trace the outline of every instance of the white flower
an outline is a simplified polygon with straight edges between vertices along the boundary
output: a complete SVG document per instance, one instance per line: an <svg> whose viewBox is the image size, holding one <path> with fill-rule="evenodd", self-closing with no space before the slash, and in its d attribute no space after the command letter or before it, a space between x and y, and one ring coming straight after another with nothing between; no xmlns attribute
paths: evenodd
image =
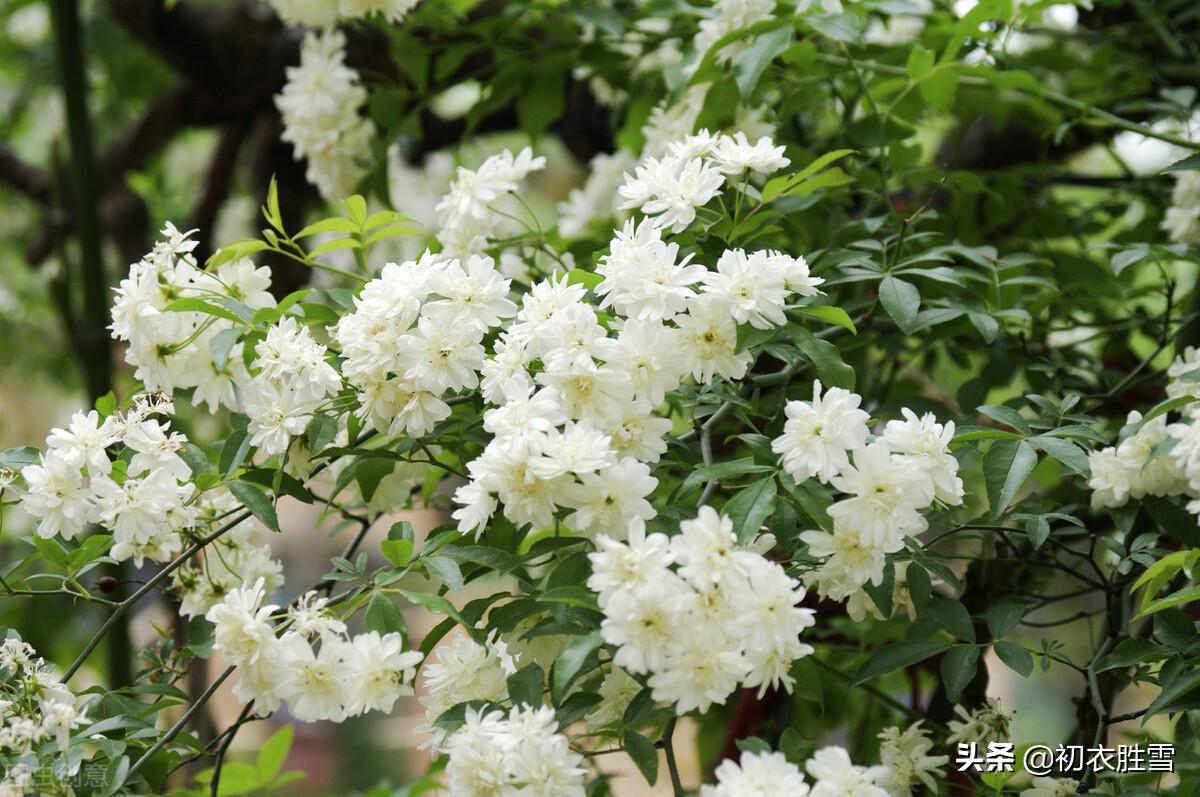
<svg viewBox="0 0 1200 797"><path fill-rule="evenodd" d="M839 601L845 600L867 583L880 584L883 580L887 551L885 547L865 538L857 531L835 522L833 534L817 531L806 531L800 537L809 547L809 554L824 561L821 567L805 575L806 581L816 585L821 595Z"/></svg>
<svg viewBox="0 0 1200 797"><path fill-rule="evenodd" d="M20 472L29 490L21 497L22 508L39 521L37 529L38 535L45 538L61 535L66 541L72 539L88 524L91 514L91 492L84 486L78 465L73 465L51 450L42 455L38 464L25 466Z"/></svg>
<svg viewBox="0 0 1200 797"><path fill-rule="evenodd" d="M416 333L404 335L400 341L399 368L421 389L437 395L449 390L475 387L478 383L478 371L482 367L485 353L481 344L482 332L473 325L439 323L428 316L418 319Z"/></svg>
<svg viewBox="0 0 1200 797"><path fill-rule="evenodd" d="M658 226L676 232L682 232L695 219L696 209L708 203L720 191L725 181L724 175L700 158L685 158L673 155L662 159L650 158L637 168L633 179L628 176L618 192L624 209L638 208Z"/></svg>
<svg viewBox="0 0 1200 797"><path fill-rule="evenodd" d="M936 499L950 505L960 505L963 498L963 483L957 474L958 462L949 452L949 445L954 436L955 426L952 420L944 425L937 423L933 413L927 413L919 418L909 408L901 408L905 421L891 420L886 425L882 440L896 453L896 460L922 471L932 481Z"/></svg>
<svg viewBox="0 0 1200 797"><path fill-rule="evenodd" d="M576 510L566 521L568 526L587 534L606 534L623 538L631 529L653 518L656 514L653 505L645 499L657 487L658 481L650 475L649 467L629 456L596 472L580 476L581 483L564 488L562 503Z"/></svg>
<svg viewBox="0 0 1200 797"><path fill-rule="evenodd" d="M770 0L717 0L713 7L711 17L700 22L699 30L694 41L695 50L703 56L717 41L729 34L747 28L756 23L771 18L776 4ZM737 53L749 46L749 40L729 43L717 53L718 62L726 63Z"/></svg>
<svg viewBox="0 0 1200 797"><path fill-rule="evenodd" d="M487 239L496 234L505 220L503 216L495 212L496 206L507 193L516 191L522 181L531 173L545 167L545 157L534 157L530 148L526 147L515 156L508 150L488 158L474 171L459 167L448 192L437 206L436 211L442 228L438 235L446 253L452 256L462 256L477 251Z"/></svg>
<svg viewBox="0 0 1200 797"><path fill-rule="evenodd" d="M444 732L434 728L433 723L441 714L459 702L474 700L501 702L507 697L507 677L516 671L516 667L504 644L490 639L484 644L477 643L460 630L451 639L436 648L422 670L424 693L419 700L425 708L428 725L424 730L432 735L431 742L435 750L439 749L444 738Z"/></svg>
<svg viewBox="0 0 1200 797"><path fill-rule="evenodd" d="M813 387L812 401L789 401L785 407L786 421L783 434L772 442L772 450L781 455L782 468L798 483L813 477L827 483L849 466L849 454L865 445L869 432L867 425L869 415L860 408L861 396L841 388L829 388L822 397L822 384L817 379Z"/></svg>
<svg viewBox="0 0 1200 797"><path fill-rule="evenodd" d="M530 460L530 470L540 479L550 479L570 473L577 475L590 474L616 464L616 458L612 449L609 436L598 430L587 420L568 423L562 430L552 429L541 438L539 446L541 453Z"/></svg>
<svg viewBox="0 0 1200 797"><path fill-rule="evenodd" d="M727 175L738 175L747 170L763 174L771 174L789 165L790 161L783 155L785 147L776 145L769 137L762 137L754 144L750 144L745 133L738 130L734 136L720 136L711 151L711 159L718 170Z"/></svg>
<svg viewBox="0 0 1200 797"><path fill-rule="evenodd" d="M1186 171L1174 174L1176 180L1172 195L1172 206L1167 209L1162 222L1162 227L1172 241L1192 245L1200 245L1200 173Z"/></svg>
<svg viewBox="0 0 1200 797"><path fill-rule="evenodd" d="M629 219L621 230L616 231L609 247L609 253L600 258L595 271L603 278L594 291L602 298L600 308L611 307L620 314L639 321L666 319L685 310L688 300L695 294L691 286L701 281L707 272L704 266L690 263L691 254L679 262L679 244L663 242L660 228L649 218L636 225Z"/></svg>
<svg viewBox="0 0 1200 797"><path fill-rule="evenodd" d="M890 797L889 793L876 784L884 774L883 767L866 768L854 765L847 751L840 747L831 746L817 750L806 764L807 773L814 778L815 782L809 793L809 797Z"/></svg>
<svg viewBox="0 0 1200 797"><path fill-rule="evenodd" d="M681 331L683 344L681 354L695 379L702 384L709 384L715 375L730 379L742 379L753 359L749 351L737 352L737 329L729 303L717 296L707 294L694 297L689 301L686 313L675 317L675 322Z"/></svg>
<svg viewBox="0 0 1200 797"><path fill-rule="evenodd" d="M893 457L886 443L879 441L855 451L854 462L830 481L836 489L851 496L834 503L828 510L830 517L850 528L857 529L865 540L883 545L890 553L902 547L902 536L920 533L928 526L916 509L928 506L933 499L933 485L922 472Z"/></svg>
<svg viewBox="0 0 1200 797"><path fill-rule="evenodd" d="M704 589L716 585L744 566L735 548L736 544L732 521L709 506L702 506L695 519L684 521L680 524L680 534L672 538L671 547L674 558L680 565L679 573L698 589Z"/></svg>
<svg viewBox="0 0 1200 797"><path fill-rule="evenodd" d="M107 474L112 467L106 449L118 440L118 434L112 418L101 421L98 411L92 410L85 414L81 411L73 414L67 429L53 428L46 440L47 448L66 463L76 468L86 467L90 475Z"/></svg>
<svg viewBox="0 0 1200 797"><path fill-rule="evenodd" d="M700 797L804 797L809 794L809 788L800 769L789 761L779 752L762 753L744 752L739 761L723 760L714 772L718 783L714 785L701 785Z"/></svg>
<svg viewBox="0 0 1200 797"><path fill-rule="evenodd" d="M372 710L390 712L397 698L403 695L411 695L413 691L411 685L423 655L418 651L403 651L403 637L395 632L381 635L373 631L357 635L342 650L354 689L354 698L348 709L350 715Z"/></svg>
<svg viewBox="0 0 1200 797"><path fill-rule="evenodd" d="M886 728L880 735L880 763L887 771L879 783L894 797L910 797L913 788L920 783L937 792L937 780L945 776L942 767L949 762L948 756L930 756L934 744L918 721L903 731L896 727Z"/></svg>
<svg viewBox="0 0 1200 797"><path fill-rule="evenodd" d="M726 649L716 645L692 645L671 653L660 666L655 668L648 681L655 700L676 704L676 714L684 714L693 710L703 713L714 704L721 704L736 689L737 685L748 673L747 663L738 651Z"/></svg>
<svg viewBox="0 0 1200 797"><path fill-rule="evenodd" d="M361 113L368 98L356 72L345 64L345 38L340 32L308 33L302 43L300 65L286 69L287 82L275 101L284 123L283 140L293 145L296 159L307 159L307 180L316 186L325 200L337 200L349 195L366 172L361 163L371 158L370 140L374 134L373 124ZM336 19L337 5L330 0L290 0L286 4L296 11L315 12L289 15L296 23L330 27Z"/></svg>
<svg viewBox="0 0 1200 797"><path fill-rule="evenodd" d="M665 574L670 575L668 566L674 561L669 540L665 535L658 533L646 535L641 528L631 533L627 542L620 542L608 536L601 536L596 540L597 551L588 555L592 566L592 573L587 580L587 586L599 594L599 604L603 607L617 590L635 592L644 586L650 585Z"/></svg>
<svg viewBox="0 0 1200 797"><path fill-rule="evenodd" d="M278 643L270 617L279 608L275 605L262 605L264 598L264 580L258 579L253 586L232 589L226 596L224 600L211 608L205 616L208 621L214 625L214 649L220 650L228 661L237 666L252 665L269 655Z"/></svg>
<svg viewBox="0 0 1200 797"><path fill-rule="evenodd" d="M279 681L275 688L276 694L288 703L290 711L296 718L306 722L325 720L341 721L347 715L347 707L354 701L354 691L359 684L353 679L354 671L344 662L351 645L338 637L326 637L321 641L318 653L300 633L288 632L279 641Z"/></svg>
<svg viewBox="0 0 1200 797"><path fill-rule="evenodd" d="M788 292L786 285L787 274L781 267L782 261L762 251L749 254L739 248L725 251L716 264L716 271L705 275L705 292L719 297L729 304L733 318L740 324L748 323L756 329L768 329L786 324L787 319L784 313Z"/></svg>
<svg viewBox="0 0 1200 797"><path fill-rule="evenodd" d="M1022 793L1023 797L1070 797L1078 792L1079 782L1073 779L1063 778L1035 777L1031 783L1031 787Z"/></svg>
<svg viewBox="0 0 1200 797"><path fill-rule="evenodd" d="M989 742L1003 742L1010 738L1009 728L1012 715L1003 711L998 700L993 698L988 698L984 705L969 712L961 705L955 705L955 718L948 723L950 734L946 740L951 743L970 743L985 744Z"/></svg>
<svg viewBox="0 0 1200 797"><path fill-rule="evenodd" d="M464 264L456 258L443 263L430 275L428 286L431 292L445 298L429 302L423 309L423 313L431 315L438 323L453 326L464 324L480 331L485 331L499 324L502 319L513 316L517 310L516 305L507 298L510 280L504 279L496 269L491 257L471 255Z"/></svg>
<svg viewBox="0 0 1200 797"><path fill-rule="evenodd" d="M327 607L329 599L321 596L313 589L298 598L288 610L288 617L291 622L291 629L308 639L320 636L343 634L346 629L345 623L338 619Z"/></svg>

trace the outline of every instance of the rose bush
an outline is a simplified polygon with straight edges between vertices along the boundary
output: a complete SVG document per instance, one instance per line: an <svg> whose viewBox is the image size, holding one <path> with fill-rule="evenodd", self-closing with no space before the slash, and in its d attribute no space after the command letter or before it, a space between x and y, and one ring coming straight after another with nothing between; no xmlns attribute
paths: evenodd
<svg viewBox="0 0 1200 797"><path fill-rule="evenodd" d="M1025 794L1190 794L1194 781L1200 485L1200 359L1194 302L1200 208L1188 81L1163 68L1155 100L1130 75L1145 31L1178 44L1169 22L1190 12L1113 3L798 3L722 0L702 8L680 4L325 2L272 1L286 25L309 26L277 101L287 143L335 214L290 227L273 184L260 234L197 259L195 235L171 225L114 290L109 327L137 386L103 397L37 446L2 452L4 499L32 518L29 553L0 570L11 599L61 594L100 606L106 620L63 671L11 631L0 650L2 794L241 793L283 785L279 765L221 788L225 752L243 722L281 710L303 723L386 711L419 686L435 780L449 795L597 795L610 788L594 763L615 753L683 795L673 731L684 716L718 739L701 795L842 797L1022 791L1027 780L953 770L955 744L1006 741L1010 711L988 695L989 668L1067 670L1079 683L1074 739L1092 749L1119 741L1117 725L1164 716L1176 721L1135 727L1142 740L1175 743L1177 774L1103 776L1083 764L1035 781ZM188 619L186 645L164 637L133 685L87 686L78 676L117 621L160 592ZM270 548L281 527L276 505L287 498L344 518L345 551L312 589L293 582ZM411 164L428 104L469 131L493 123L505 107L530 140L457 164L443 151ZM549 143L589 134L581 93L617 133L553 212L529 188L546 169ZM418 505L446 510L446 522L425 536L397 521L372 560L362 543L381 516ZM245 708L238 723L205 741L189 725L227 678ZM149 575L136 590L113 601L94 585L98 567L129 560ZM277 296L270 266L286 258L320 273L312 286ZM355 70L346 48L383 37L392 74ZM181 681L191 662L219 651L228 668L199 694ZM399 607L418 604L443 618L428 635L411 636ZM1045 626L1083 628L1089 653L1070 652ZM1115 708L1123 692L1156 687L1134 711ZM213 766L186 785L173 772L209 758ZM85 761L105 772L94 785L73 778ZM487 597L460 599L478 581ZM1110 20L1125 11L1144 27Z"/></svg>

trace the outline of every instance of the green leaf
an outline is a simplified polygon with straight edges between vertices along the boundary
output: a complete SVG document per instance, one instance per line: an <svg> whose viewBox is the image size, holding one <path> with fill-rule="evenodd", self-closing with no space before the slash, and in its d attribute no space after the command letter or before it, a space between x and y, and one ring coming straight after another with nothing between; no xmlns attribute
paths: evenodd
<svg viewBox="0 0 1200 797"><path fill-rule="evenodd" d="M351 219L343 217L331 217L316 222L305 227L293 237L298 240L313 235L320 234L339 233L343 235L351 235L359 232L361 226Z"/></svg>
<svg viewBox="0 0 1200 797"><path fill-rule="evenodd" d="M306 441L309 452L314 455L320 452L332 442L337 433L338 425L337 419L328 415L317 414L312 417L306 430Z"/></svg>
<svg viewBox="0 0 1200 797"><path fill-rule="evenodd" d="M1078 475L1089 478L1091 474L1089 461L1087 453L1075 443L1065 439L1045 436L1038 436L1030 440L1031 444L1045 452Z"/></svg>
<svg viewBox="0 0 1200 797"><path fill-rule="evenodd" d="M1000 660L1013 670L1025 677L1029 677L1033 670L1033 657L1024 647L1008 641L996 641L992 647Z"/></svg>
<svg viewBox="0 0 1200 797"><path fill-rule="evenodd" d="M245 320L236 313L225 307L194 297L176 299L164 308L165 312L192 312L205 314L231 321L239 326L244 324Z"/></svg>
<svg viewBox="0 0 1200 797"><path fill-rule="evenodd" d="M888 314L896 323L905 334L911 334L915 327L921 299L919 291L915 285L895 277L887 276L881 282L879 288L879 300Z"/></svg>
<svg viewBox="0 0 1200 797"><path fill-rule="evenodd" d="M915 640L892 644L876 652L860 667L853 680L854 686L900 669L911 666L952 648L949 643L930 640Z"/></svg>
<svg viewBox="0 0 1200 797"><path fill-rule="evenodd" d="M957 703L963 691L975 676L977 671L980 654L979 648L973 645L959 645L950 649L943 658L940 665L942 680L945 687L946 695L950 702Z"/></svg>
<svg viewBox="0 0 1200 797"><path fill-rule="evenodd" d="M278 520L272 499L255 484L240 480L235 480L227 483L230 492L259 520L271 530L279 531Z"/></svg>
<svg viewBox="0 0 1200 797"><path fill-rule="evenodd" d="M811 656L807 656L793 662L789 672L796 684L793 693L798 698L817 704L822 714L824 710L823 685Z"/></svg>
<svg viewBox="0 0 1200 797"><path fill-rule="evenodd" d="M915 45L910 52L906 65L906 69L909 76L914 82L921 80L932 71L935 60L935 55L931 50Z"/></svg>
<svg viewBox="0 0 1200 797"><path fill-rule="evenodd" d="M23 467L39 463L41 453L39 449L33 446L19 446L0 451L0 468L20 471Z"/></svg>
<svg viewBox="0 0 1200 797"><path fill-rule="evenodd" d="M223 371L225 367L230 352L237 342L241 333L240 328L232 328L219 331L209 340L209 351L217 371Z"/></svg>
<svg viewBox="0 0 1200 797"><path fill-rule="evenodd" d="M638 769L643 775L649 785L653 786L657 780L658 772L658 752L655 746L650 740L633 730L626 730L624 737L625 748Z"/></svg>
<svg viewBox="0 0 1200 797"><path fill-rule="evenodd" d="M918 86L921 96L932 106L941 110L948 110L952 107L954 98L959 82L960 77L958 71L948 66L942 65L931 72L928 76L921 80Z"/></svg>
<svg viewBox="0 0 1200 797"><path fill-rule="evenodd" d="M1027 605L1021 600L1017 598L1007 597L996 602L987 612L987 625L993 639L1000 639L1007 635L1021 620L1027 609Z"/></svg>
<svg viewBox="0 0 1200 797"><path fill-rule="evenodd" d="M517 671L507 678L507 690L514 707L522 704L534 707L541 706L545 680L544 672L538 664L533 663Z"/></svg>
<svg viewBox="0 0 1200 797"><path fill-rule="evenodd" d="M397 632L403 635L407 633L407 625L402 612L388 596L380 592L375 592L368 603L364 618L364 628L368 631L375 631L382 635L393 632Z"/></svg>
<svg viewBox="0 0 1200 797"><path fill-rule="evenodd" d="M929 605L922 617L928 616L934 619L938 627L946 631L958 639L973 643L976 639L973 621L967 608L958 600L943 597L934 599Z"/></svg>
<svg viewBox="0 0 1200 797"><path fill-rule="evenodd" d="M410 601L424 606L434 612L446 615L469 631L473 631L473 625L466 622L455 607L447 600L441 596L397 588L394 588L396 592Z"/></svg>
<svg viewBox="0 0 1200 797"><path fill-rule="evenodd" d="M1200 170L1200 153L1194 153L1165 167L1162 172L1164 174Z"/></svg>
<svg viewBox="0 0 1200 797"><path fill-rule="evenodd" d="M1192 548L1200 548L1200 529L1197 525L1195 516L1168 498L1147 495L1141 501L1142 505L1155 524L1166 534L1185 543Z"/></svg>
<svg viewBox="0 0 1200 797"><path fill-rule="evenodd" d="M294 727L289 724L282 727L268 738L259 749L256 760L256 769L262 782L269 782L275 779L281 772L292 745L294 734Z"/></svg>
<svg viewBox="0 0 1200 797"><path fill-rule="evenodd" d="M712 480L720 480L740 475L754 473L766 473L776 470L773 466L756 463L751 456L731 461L716 463L693 470L681 484L677 494L683 495Z"/></svg>
<svg viewBox="0 0 1200 797"><path fill-rule="evenodd" d="M129 756L123 756L111 761L105 770L101 785L100 794L104 797L110 797L120 790L128 776L130 765Z"/></svg>
<svg viewBox="0 0 1200 797"><path fill-rule="evenodd" d="M1015 408L1005 405L981 405L976 410L983 415L997 422L1010 427L1024 435L1031 434L1031 429L1027 421Z"/></svg>
<svg viewBox="0 0 1200 797"><path fill-rule="evenodd" d="M1035 550L1039 549L1049 537L1051 532L1051 528L1048 519L1042 515L1030 516L1026 522L1025 529L1026 534L1029 538Z"/></svg>
<svg viewBox="0 0 1200 797"><path fill-rule="evenodd" d="M739 544L745 544L753 539L765 521L774 511L777 489L774 477L770 476L742 489L725 504L724 513L732 520L735 533Z"/></svg>
<svg viewBox="0 0 1200 797"><path fill-rule="evenodd" d="M555 660L552 666L551 681L553 699L556 704L560 702L573 681L582 671L589 658L593 658L603 642L598 630L572 640Z"/></svg>
<svg viewBox="0 0 1200 797"><path fill-rule="evenodd" d="M411 540L397 540L387 539L380 542L380 549L383 556L394 566L398 568L404 567L411 561L414 545Z"/></svg>
<svg viewBox="0 0 1200 797"><path fill-rule="evenodd" d="M422 557L421 561L430 577L438 579L449 589L453 591L461 590L464 586L463 576L457 562L445 556L439 555Z"/></svg>
<svg viewBox="0 0 1200 797"><path fill-rule="evenodd" d="M831 342L817 338L808 330L801 327L788 327L797 346L807 359L811 360L818 377L827 386L840 387L852 390L855 386L856 376L855 370L843 360L839 349Z"/></svg>
<svg viewBox="0 0 1200 797"><path fill-rule="evenodd" d="M1009 505L1037 464L1037 453L1026 441L1000 440L992 444L982 458L982 465L992 518L1000 516Z"/></svg>
<svg viewBox="0 0 1200 797"><path fill-rule="evenodd" d="M564 108L564 75L561 66L541 64L533 70L532 84L519 93L516 104L517 114L521 127L535 140L556 120L562 115Z"/></svg>
<svg viewBox="0 0 1200 797"><path fill-rule="evenodd" d="M733 60L733 67L741 97L746 99L750 98L767 66L789 47L794 31L789 27L781 27L756 37L749 46L737 53Z"/></svg>
<svg viewBox="0 0 1200 797"><path fill-rule="evenodd" d="M794 308L794 312L817 318L842 327L856 335L857 331L855 326L849 315L842 308L831 306L804 306L802 307Z"/></svg>
<svg viewBox="0 0 1200 797"><path fill-rule="evenodd" d="M834 162L857 151L853 149L839 149L824 154L815 159L804 168L794 173L773 178L766 183L762 191L762 202L767 204Z"/></svg>
<svg viewBox="0 0 1200 797"><path fill-rule="evenodd" d="M865 27L865 18L849 12L833 14L819 14L806 17L805 21L816 31L826 37L835 41L846 43L856 43L860 41Z"/></svg>
<svg viewBox="0 0 1200 797"><path fill-rule="evenodd" d="M1162 689L1160 693L1147 709L1142 718L1143 723L1155 715L1165 710L1169 710L1171 705L1200 686L1200 671L1192 671L1176 676L1167 683L1162 685Z"/></svg>
<svg viewBox="0 0 1200 797"><path fill-rule="evenodd" d="M249 452L251 440L251 436L244 427L233 431L226 439L222 447L218 464L218 470L223 477L227 478L241 466Z"/></svg>

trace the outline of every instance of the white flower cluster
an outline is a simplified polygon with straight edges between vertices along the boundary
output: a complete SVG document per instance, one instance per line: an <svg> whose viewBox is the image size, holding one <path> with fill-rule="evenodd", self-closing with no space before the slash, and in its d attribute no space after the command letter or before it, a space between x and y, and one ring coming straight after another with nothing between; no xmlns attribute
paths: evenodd
<svg viewBox="0 0 1200 797"><path fill-rule="evenodd" d="M250 370L255 376L245 385L243 402L252 444L267 456L284 453L288 449L292 438L303 433L314 415L330 397L342 388L341 376L327 361L327 348L316 341L307 327L299 324L294 317L287 316L269 328L264 339L258 343Z"/></svg>
<svg viewBox="0 0 1200 797"><path fill-rule="evenodd" d="M458 630L449 642L444 642L435 649L422 669L422 681L423 691L419 699L426 712L427 724L418 730L430 736L427 744L436 752L443 752L446 736L445 731L435 726L435 721L445 712L460 702L477 700L497 703L507 699L507 677L517 671L516 661L509 652L506 644L493 634L483 643L476 642L464 632Z"/></svg>
<svg viewBox="0 0 1200 797"><path fill-rule="evenodd" d="M228 663L237 667L241 677L233 692L241 702L252 702L260 715L274 711L286 700L291 713L300 721L343 720L372 710L389 713L398 697L412 694L412 682L422 657L418 651L405 651L402 635L394 632L382 635L374 631L348 636L345 624L327 608L327 600L310 591L287 611L282 634L273 622L280 607L266 604L264 582L260 577L253 586L236 588L207 612L206 619L214 625L214 649L220 650Z"/></svg>
<svg viewBox="0 0 1200 797"><path fill-rule="evenodd" d="M546 160L543 156L534 157L531 148L525 147L515 157L508 149L487 158L476 170L459 167L447 193L437 205L436 211L440 227L438 238L443 247L443 254L454 257L461 257L481 253L489 240L514 231L513 211L521 207L505 200L532 173L545 167Z"/></svg>
<svg viewBox="0 0 1200 797"><path fill-rule="evenodd" d="M270 5L287 25L323 28L333 27L341 20L355 19L377 14L392 23L399 23L421 0L269 0Z"/></svg>
<svg viewBox="0 0 1200 797"><path fill-rule="evenodd" d="M695 520L683 521L678 535L632 533L627 544L602 536L598 541L599 551L590 554L593 572L586 583L597 595L604 617L600 630L605 641L619 648L613 662L632 673L648 674L653 699L675 704L678 714L723 703L740 683L764 691L770 687L792 688L791 663L813 651L800 640L800 633L814 623L812 610L797 608L805 590L779 566L754 551L738 548L730 520L703 506Z"/></svg>
<svg viewBox="0 0 1200 797"><path fill-rule="evenodd" d="M791 163L783 154L784 148L763 137L752 145L743 132L734 137L720 135L714 136L706 130L669 145L666 156L646 158L638 165L633 176L626 175L624 182L618 190L622 209L639 209L659 227L679 233L694 221L697 209L712 200L725 185L727 178L740 175L747 171L762 175L771 174Z"/></svg>
<svg viewBox="0 0 1200 797"><path fill-rule="evenodd" d="M587 770L582 767L583 757L571 749L568 738L556 730L556 714L551 707L522 707L512 708L507 717L500 711L466 711L464 724L450 736L446 743L447 759L444 782L445 793L450 797L584 797Z"/></svg>
<svg viewBox="0 0 1200 797"><path fill-rule="evenodd" d="M248 258L224 264L214 272L199 269L191 253L197 244L188 237L195 231L181 232L168 222L162 233L164 238L139 262L131 265L128 276L119 283L111 313L113 338L127 342L125 358L147 390L171 393L178 389L193 389L193 405L206 404L213 413L222 406L235 411L240 410L238 387L248 379L242 356L242 343L224 348L224 358L218 361L214 341L234 328L234 322L204 312L167 310L174 303L181 300L203 301L219 307L232 300L251 310L276 306L270 288L270 269L263 267L256 268Z"/></svg>
<svg viewBox="0 0 1200 797"><path fill-rule="evenodd" d="M367 93L356 72L345 63L345 36L336 30L321 33L311 32L306 35L301 48L299 66L287 68L287 82L275 101L284 123L283 140L292 144L296 159L307 159L307 178L327 201L339 200L350 194L366 172L363 164L370 156L370 143L375 131L372 124L361 112L367 101ZM328 0L315 0L314 5L337 6Z"/></svg>
<svg viewBox="0 0 1200 797"><path fill-rule="evenodd" d="M1147 495L1158 496L1187 495L1190 499L1188 510L1200 515L1200 405L1194 402L1181 407L1182 417L1178 422L1168 424L1165 413L1146 421L1140 412L1130 411L1125 429L1131 430L1118 445L1096 450L1089 457L1093 506L1115 508ZM1189 346L1169 367L1167 393L1169 398L1175 399L1200 396L1200 351Z"/></svg>
<svg viewBox="0 0 1200 797"><path fill-rule="evenodd" d="M961 505L964 487L958 475L958 462L948 450L955 424L939 424L931 413L920 417L907 408L901 410L905 420L888 420L881 435L872 439L868 414L860 409L861 397L842 388L830 388L823 393L820 381L815 382L811 401L789 401L785 408L787 418L782 435L773 441L772 450L781 455L782 468L798 483L814 477L844 495L827 509L833 521L833 532L809 531L801 535L811 555L822 561L821 566L805 575L805 582L815 585L822 597L850 602L850 610L860 618L869 604L862 591L866 584L882 584L887 555L902 550L905 538L925 531L927 522L920 512L937 502L947 505Z"/></svg>
<svg viewBox="0 0 1200 797"><path fill-rule="evenodd" d="M144 395L125 413L102 419L97 411L75 413L66 429L53 428L38 464L25 466L21 472L27 487L20 500L24 510L39 521L37 531L41 537L61 536L65 540L72 539L91 523L101 524L112 532L114 544L109 554L117 560L133 559L139 567L145 558L164 563L183 550L181 533L197 525L191 470L179 454L186 442L184 435L171 431L168 423L151 416L173 412L171 403ZM133 453L127 462L115 455L119 445Z"/></svg>
<svg viewBox="0 0 1200 797"><path fill-rule="evenodd" d="M1013 715L1002 708L998 699L988 698L984 704L970 711L960 704L955 706L955 718L948 723L950 733L946 740L950 743L973 743L985 745L991 742L1003 742L1011 738L1010 729Z"/></svg>
<svg viewBox="0 0 1200 797"><path fill-rule="evenodd" d="M1175 173L1175 183L1172 193L1172 205L1167 209L1161 226L1172 241L1195 246L1200 244L1200 172L1192 171Z"/></svg>
<svg viewBox="0 0 1200 797"><path fill-rule="evenodd" d="M822 280L811 277L805 260L774 252L726 251L713 272L681 255L677 244L664 241L661 228L647 219L636 225L631 220L613 237L608 254L598 264L600 308L610 308L620 317L606 328L587 299L585 286L553 277L534 285L524 296L513 323L500 333L490 358L482 359L482 349L472 348L468 365L481 371L481 394L492 407L484 413L484 428L494 436L480 457L467 465L472 479L455 493L460 531L480 531L501 502L510 521L543 527L551 523L559 506L574 509L566 524L580 533L622 536L655 515L646 497L658 486L645 463L656 462L667 447L662 439L672 423L653 414L687 374L703 385L718 377L740 379L751 363L751 353L737 350L737 322L765 329L785 323L784 308L791 295L813 296ZM468 323L453 331L441 331L442 337L468 337ZM465 370L453 384L472 384L473 374ZM502 314L492 310L487 325L496 324ZM443 357L454 357L457 349L443 347ZM378 328L394 335L392 323Z"/></svg>
<svg viewBox="0 0 1200 797"><path fill-rule="evenodd" d="M738 762L724 760L715 771L717 784L701 786L700 797L909 797L914 784L925 783L936 792L933 777L943 775L939 768L949 760L946 756L930 757L926 754L933 744L918 723L902 732L897 728L889 728L882 733L881 757L884 765L865 767L854 764L848 752L843 747L829 746L816 751L805 764L805 771L814 779L811 787L806 781L800 767L790 762L780 753L746 752Z"/></svg>
<svg viewBox="0 0 1200 797"><path fill-rule="evenodd" d="M173 586L180 599L180 613L187 617L203 616L233 590L262 579L266 593L271 593L283 586L284 582L282 563L272 558L270 546L254 544L259 525L255 519L247 517L199 552L200 560L186 563L176 570L173 579ZM196 502L197 524L216 528L241 508L233 495L226 490L205 492Z"/></svg>
<svg viewBox="0 0 1200 797"><path fill-rule="evenodd" d="M476 387L485 356L483 336L517 310L507 297L510 281L502 278L489 257L475 255L463 261L426 254L417 261L386 265L355 299L355 311L343 317L332 331L342 349L344 375L359 392L359 416L367 426L389 434L426 435L451 412L443 397L444 393Z"/></svg>
<svg viewBox="0 0 1200 797"><path fill-rule="evenodd" d="M67 752L73 731L90 723L84 701L59 680L51 666L37 655L33 647L15 636L9 636L0 643L0 758L21 758L25 768L11 767L0 782L0 795L26 795L19 787L41 766L37 756L46 752L39 749L42 743L53 739L57 752ZM70 774L76 772L83 758L63 757L62 762Z"/></svg>

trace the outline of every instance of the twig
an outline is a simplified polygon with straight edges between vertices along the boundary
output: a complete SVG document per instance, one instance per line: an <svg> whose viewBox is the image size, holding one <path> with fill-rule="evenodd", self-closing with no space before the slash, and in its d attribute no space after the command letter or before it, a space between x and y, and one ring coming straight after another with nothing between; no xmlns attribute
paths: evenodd
<svg viewBox="0 0 1200 797"><path fill-rule="evenodd" d="M131 777L155 754L176 738L195 714L210 700L217 690L234 671L236 667L230 666L224 670L221 674L189 707L165 734L138 759L130 768L127 777Z"/></svg>

